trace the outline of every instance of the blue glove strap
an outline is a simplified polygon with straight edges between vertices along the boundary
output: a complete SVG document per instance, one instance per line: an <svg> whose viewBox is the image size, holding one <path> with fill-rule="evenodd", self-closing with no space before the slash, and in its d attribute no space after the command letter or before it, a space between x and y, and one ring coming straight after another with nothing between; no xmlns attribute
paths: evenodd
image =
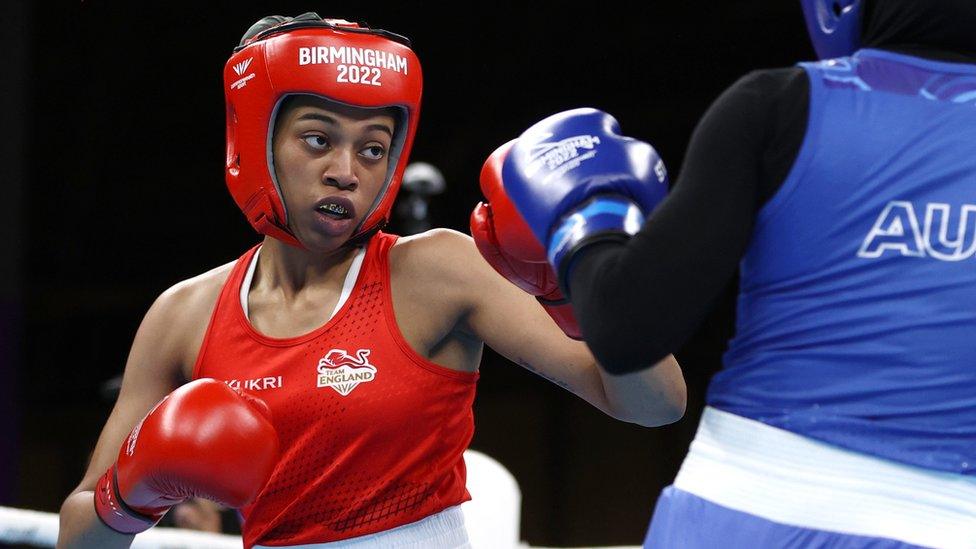
<svg viewBox="0 0 976 549"><path fill-rule="evenodd" d="M594 197L559 220L549 240L547 255L549 262L555 269L557 273L568 275L562 268L563 261L567 260L580 246L586 240L612 235L629 237L637 233L643 225L645 218L638 205L626 197L618 195L600 195Z"/></svg>

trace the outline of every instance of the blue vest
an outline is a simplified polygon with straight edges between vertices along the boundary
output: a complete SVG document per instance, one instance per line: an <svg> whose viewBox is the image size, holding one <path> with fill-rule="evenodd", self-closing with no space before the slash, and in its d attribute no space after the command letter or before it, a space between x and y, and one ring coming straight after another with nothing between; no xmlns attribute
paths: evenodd
<svg viewBox="0 0 976 549"><path fill-rule="evenodd" d="M851 450L930 469L976 476L976 65L936 62L867 48L850 57L802 65L810 79L810 115L805 139L793 168L776 195L759 212L748 250L740 265L741 282L735 335L724 358L724 368L712 380L706 400L714 407Z"/></svg>

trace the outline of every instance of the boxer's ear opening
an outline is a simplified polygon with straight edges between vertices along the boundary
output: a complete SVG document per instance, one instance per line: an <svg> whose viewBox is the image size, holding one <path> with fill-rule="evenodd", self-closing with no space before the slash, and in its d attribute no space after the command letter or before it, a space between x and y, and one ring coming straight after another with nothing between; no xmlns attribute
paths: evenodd
<svg viewBox="0 0 976 549"><path fill-rule="evenodd" d="M287 224L288 217L287 208L285 204L284 195L277 177L274 155L274 139L278 132L282 121L287 120L287 114L294 105L295 100L300 95L285 95L278 100L272 111L269 123L269 129L267 134L266 153L266 162L270 178L280 200L285 216L284 220Z"/></svg>

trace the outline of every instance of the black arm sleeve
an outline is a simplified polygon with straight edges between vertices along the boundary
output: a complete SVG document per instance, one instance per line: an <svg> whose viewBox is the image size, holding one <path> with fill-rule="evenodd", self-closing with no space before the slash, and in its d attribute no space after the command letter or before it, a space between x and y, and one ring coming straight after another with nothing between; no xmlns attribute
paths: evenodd
<svg viewBox="0 0 976 549"><path fill-rule="evenodd" d="M678 349L693 333L734 274L748 244L756 212L779 188L798 154L806 129L809 99L809 80L800 67L751 72L724 92L701 119L692 136L681 173L669 196L652 214L639 233L626 243L606 242L583 248L575 259L570 277L571 300L585 340L598 360L610 373L625 373L645 368Z"/></svg>

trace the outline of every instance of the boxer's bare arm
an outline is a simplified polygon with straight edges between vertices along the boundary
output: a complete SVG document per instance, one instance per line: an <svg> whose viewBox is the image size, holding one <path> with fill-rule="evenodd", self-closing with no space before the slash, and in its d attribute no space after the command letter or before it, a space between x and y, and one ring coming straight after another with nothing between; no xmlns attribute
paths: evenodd
<svg viewBox="0 0 976 549"><path fill-rule="evenodd" d="M429 232L410 255L409 262L426 268L428 275L417 274L415 283L432 285L430 294L456 301L459 308L458 325L461 330L482 341L507 358L565 388L615 418L647 426L661 425L679 420L685 409L686 390L681 371L673 357L669 356L639 372L622 376L610 376L600 369L585 344L568 338L531 295L527 294L496 273L480 255L470 237L454 231L438 230Z"/></svg>
<svg viewBox="0 0 976 549"><path fill-rule="evenodd" d="M123 439L157 402L187 380L221 286L228 274L230 266L226 265L198 277L178 284L163 293L150 308L137 331L127 360L119 397L101 433L83 478L76 489L67 497L61 508L58 548L88 547L95 548L129 547L134 536L117 533L102 524L94 512L93 491L97 479L114 463Z"/></svg>

